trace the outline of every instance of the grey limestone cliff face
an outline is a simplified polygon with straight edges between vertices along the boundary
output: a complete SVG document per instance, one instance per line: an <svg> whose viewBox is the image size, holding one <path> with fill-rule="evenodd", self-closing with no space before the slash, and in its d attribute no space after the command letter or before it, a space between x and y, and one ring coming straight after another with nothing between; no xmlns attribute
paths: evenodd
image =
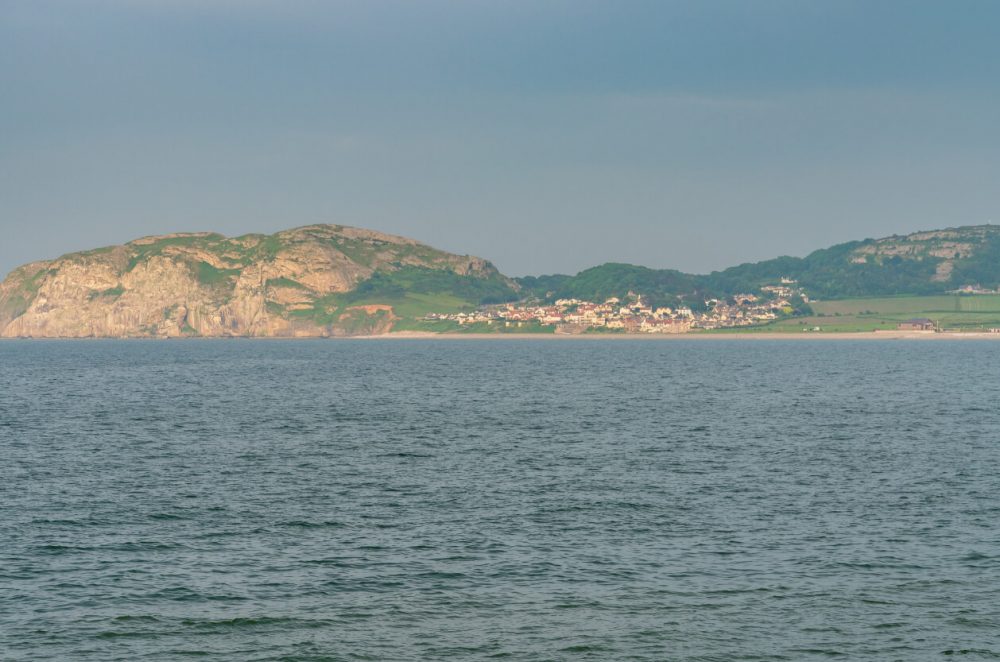
<svg viewBox="0 0 1000 662"><path fill-rule="evenodd" d="M314 225L268 235L248 235L232 238L210 233L185 233L143 238L122 245L70 254L50 261L33 262L16 269L0 285L0 336L50 338L117 337L250 336L299 337L388 332L398 318L391 305L350 304L341 297L374 275L414 268L512 284L484 259L447 253L406 238L346 226Z"/></svg>

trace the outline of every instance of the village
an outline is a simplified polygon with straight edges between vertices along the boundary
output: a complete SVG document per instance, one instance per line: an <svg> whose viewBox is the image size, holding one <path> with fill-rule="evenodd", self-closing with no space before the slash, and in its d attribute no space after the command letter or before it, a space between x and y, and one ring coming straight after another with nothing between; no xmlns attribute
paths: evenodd
<svg viewBox="0 0 1000 662"><path fill-rule="evenodd" d="M808 299L792 279L782 279L781 284L762 287L760 295L750 293L738 294L726 299L707 299L703 309L695 311L691 306L653 307L639 294L630 292L624 300L612 296L601 303L576 299L559 299L551 304L523 302L484 306L474 311L445 314L431 313L424 318L429 321L445 320L464 325L500 326L513 329L539 326L552 328L561 333L605 332L663 334L678 334L693 331L752 326L767 323L792 314L794 309L789 299L800 297L808 304Z"/></svg>

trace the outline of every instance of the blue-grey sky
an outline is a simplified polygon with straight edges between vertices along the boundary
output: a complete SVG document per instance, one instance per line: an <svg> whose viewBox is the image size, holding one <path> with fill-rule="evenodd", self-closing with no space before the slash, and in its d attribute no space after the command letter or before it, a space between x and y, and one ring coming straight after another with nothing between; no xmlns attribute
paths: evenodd
<svg viewBox="0 0 1000 662"><path fill-rule="evenodd" d="M626 0L354 0L0 0L0 273L24 262L157 233L208 229L232 235L330 221L407 235L447 250L482 255L512 275L575 271L609 260L702 272L782 254L799 255L840 241L954 225L1000 222L1000 1Z"/></svg>

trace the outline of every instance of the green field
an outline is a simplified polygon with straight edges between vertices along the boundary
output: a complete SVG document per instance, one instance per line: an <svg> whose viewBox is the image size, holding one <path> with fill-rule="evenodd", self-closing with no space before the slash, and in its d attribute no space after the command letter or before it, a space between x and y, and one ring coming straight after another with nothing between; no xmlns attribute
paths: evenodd
<svg viewBox="0 0 1000 662"><path fill-rule="evenodd" d="M476 308L474 303L448 293L423 293L407 292L401 295L393 296L376 296L352 298L345 306L369 305L376 304L391 305L395 314L400 317L414 319L421 318L429 313L453 313Z"/></svg>
<svg viewBox="0 0 1000 662"><path fill-rule="evenodd" d="M798 332L819 328L821 332L868 332L876 330L893 330L899 322L916 317L933 319L939 328L971 331L1000 327L1000 295L937 295L931 296L864 298L811 302L811 307L816 314L812 316L791 318L760 326L718 331L723 332Z"/></svg>
<svg viewBox="0 0 1000 662"><path fill-rule="evenodd" d="M937 295L927 296L864 298L811 302L811 307L818 315L881 314L900 314L933 317L923 313L989 312L1000 313L1000 295Z"/></svg>

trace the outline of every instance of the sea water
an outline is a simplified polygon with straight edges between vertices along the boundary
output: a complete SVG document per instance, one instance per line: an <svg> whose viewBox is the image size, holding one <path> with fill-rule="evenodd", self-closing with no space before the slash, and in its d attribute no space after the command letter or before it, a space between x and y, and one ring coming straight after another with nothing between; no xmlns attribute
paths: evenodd
<svg viewBox="0 0 1000 662"><path fill-rule="evenodd" d="M0 660L480 660L886 660L997 659L1000 645L1000 343L969 341L440 340L0 342Z"/></svg>

